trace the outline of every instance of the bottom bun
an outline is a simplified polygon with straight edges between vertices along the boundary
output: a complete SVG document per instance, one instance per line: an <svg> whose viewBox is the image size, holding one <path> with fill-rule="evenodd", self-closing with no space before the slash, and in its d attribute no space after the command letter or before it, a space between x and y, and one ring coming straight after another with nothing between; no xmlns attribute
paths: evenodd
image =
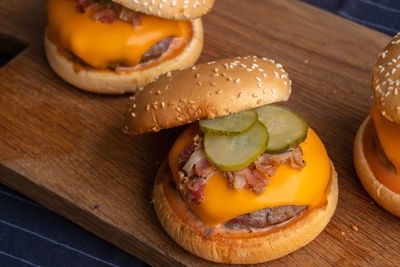
<svg viewBox="0 0 400 267"><path fill-rule="evenodd" d="M211 261L222 263L249 264L269 261L281 257L294 251L302 247L313 240L327 225L335 211L338 199L337 173L335 172L333 164L331 162L331 177L326 190L327 200L327 204L322 208L317 208L312 210L293 222L277 230L252 236L246 235L246 237L230 237L219 235L205 235L195 227L195 223L191 224L186 223L175 211L168 201L165 191L165 179L172 182L172 176L166 159L160 168L156 179L152 197L154 207L159 220L166 231L180 246L198 256ZM174 195L179 198L183 202L178 193ZM192 213L187 207L185 212Z"/></svg>
<svg viewBox="0 0 400 267"><path fill-rule="evenodd" d="M365 189L378 204L391 213L400 216L400 195L394 192L389 189L384 185L377 180L367 161L365 157L363 145L363 140L365 131L367 126L371 119L369 115L361 125L359 129L355 138L354 147L354 162L357 173L362 184Z"/></svg>
<svg viewBox="0 0 400 267"><path fill-rule="evenodd" d="M134 71L128 71L124 73L119 73L109 70L97 70L84 67L72 61L67 57L58 52L58 47L47 38L47 31L45 31L45 39L44 39L46 55L50 66L59 76L67 82L76 87L91 92L105 94L121 94L131 92L135 92L138 88L142 87L159 75L165 72L193 65L197 60L201 52L203 45L203 31L201 18L192 21L193 27L193 35L191 40L183 51L177 56L158 65L140 70Z"/></svg>

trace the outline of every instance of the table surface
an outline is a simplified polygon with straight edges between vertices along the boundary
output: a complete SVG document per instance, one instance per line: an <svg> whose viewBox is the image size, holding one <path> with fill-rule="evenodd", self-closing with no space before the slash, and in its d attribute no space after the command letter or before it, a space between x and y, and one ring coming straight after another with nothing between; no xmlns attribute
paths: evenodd
<svg viewBox="0 0 400 267"><path fill-rule="evenodd" d="M0 70L0 103L3 107L0 111L0 151L0 181L17 190L92 232L151 264L210 264L184 251L169 238L160 227L150 203L150 194L158 165L167 154L170 146L183 127L139 136L124 136L121 131L121 118L128 96L99 96L78 91L61 81L48 67L43 54L42 37L46 21L43 3L38 0L0 1L0 15L9 19L0 20L1 37L10 38L19 45L26 44L26 49ZM293 80L293 93L288 104L302 114L323 140L339 174L340 198L337 212L326 229L315 241L294 253L273 262L273 265L298 264L400 264L398 244L395 238L400 229L400 221L377 206L361 187L352 164L352 143L356 131L371 105L369 85L369 77L377 55L389 39L389 37L297 1L238 1L218 0L212 12L204 18L206 43L200 62L226 57L254 54L274 58L283 64ZM351 230L355 224L359 231Z"/></svg>

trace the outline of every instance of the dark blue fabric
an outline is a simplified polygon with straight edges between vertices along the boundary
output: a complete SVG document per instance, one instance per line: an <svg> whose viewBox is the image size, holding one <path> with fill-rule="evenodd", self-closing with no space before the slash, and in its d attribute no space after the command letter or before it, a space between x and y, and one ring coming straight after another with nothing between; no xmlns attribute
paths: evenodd
<svg viewBox="0 0 400 267"><path fill-rule="evenodd" d="M111 266L146 266L146 264L88 232L78 226L55 214L38 204L5 186L0 184L0 266L100 266L104 267Z"/></svg>
<svg viewBox="0 0 400 267"><path fill-rule="evenodd" d="M398 32L400 32L400 0L324 0L301 0L303 1L332 12L351 20L387 34L393 36Z"/></svg>
<svg viewBox="0 0 400 267"><path fill-rule="evenodd" d="M95 236L63 218L51 212L45 208L3 185L0 185L0 266L145 266L145 264L119 249ZM396 32L400 31L400 0L319 0L302 0L309 3L365 25L393 36ZM0 52L0 67L12 57Z"/></svg>

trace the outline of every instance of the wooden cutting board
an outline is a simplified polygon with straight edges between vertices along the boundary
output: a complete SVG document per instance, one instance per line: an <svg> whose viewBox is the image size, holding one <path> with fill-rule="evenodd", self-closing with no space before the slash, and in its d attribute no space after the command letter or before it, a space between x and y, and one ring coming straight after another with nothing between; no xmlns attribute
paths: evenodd
<svg viewBox="0 0 400 267"><path fill-rule="evenodd" d="M156 218L150 200L154 178L159 165L183 127L137 136L126 136L121 132L122 116L128 96L104 96L81 92L59 79L49 68L44 55L42 40L46 22L45 5L42 0L24 0L14 1L0 0L0 49L12 53L24 50L0 70L0 181L119 247L153 265L187 265L212 264L184 251L164 232ZM370 98L370 74L378 54L387 42L389 37L298 1L218 0L211 13L204 17L205 37L204 51L199 61L203 62L226 57L250 55L266 56L282 63L293 79L293 92L289 104L304 116L324 141L339 174L340 198L337 210L326 230L307 246L281 259L274 261L271 265L345 265L400 265L400 246L397 238L400 232L400 220L382 209L366 194L357 177L352 162L352 145L357 128L367 114L372 102Z"/></svg>

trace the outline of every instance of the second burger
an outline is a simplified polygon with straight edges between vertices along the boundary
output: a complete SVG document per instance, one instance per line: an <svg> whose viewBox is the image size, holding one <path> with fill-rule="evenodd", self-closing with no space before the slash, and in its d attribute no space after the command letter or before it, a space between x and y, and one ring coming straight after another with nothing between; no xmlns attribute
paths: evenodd
<svg viewBox="0 0 400 267"><path fill-rule="evenodd" d="M193 65L201 53L203 42L203 32L201 16L208 12L212 7L214 0L195 1L191 0L151 0L146 1L130 0L49 0L47 5L48 17L48 24L45 35L45 48L48 61L53 70L63 79L69 83L81 89L97 93L112 94L121 94L127 92L134 92L158 75L164 72Z"/></svg>

